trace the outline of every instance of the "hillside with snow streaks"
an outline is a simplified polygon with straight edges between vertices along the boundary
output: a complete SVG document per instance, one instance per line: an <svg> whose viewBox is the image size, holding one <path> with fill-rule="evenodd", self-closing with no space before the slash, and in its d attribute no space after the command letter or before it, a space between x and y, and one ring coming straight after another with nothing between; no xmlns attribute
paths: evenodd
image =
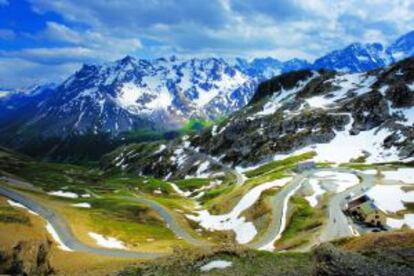
<svg viewBox="0 0 414 276"><path fill-rule="evenodd" d="M283 62L274 58L257 58L250 60L239 58L201 58L183 59L175 57L152 59L138 59L128 56L120 60L100 65L85 65L60 85L34 88L30 93L11 93L8 89L0 94L0 109L8 120L0 121L0 128L4 129L12 125L23 137L28 128L29 133L38 133L40 137L63 137L88 133L107 133L113 137L123 132L145 128L172 129L181 127L189 118L196 118L213 120L227 115L245 106L251 99L259 83L274 76L295 70L312 69L324 69L345 72L363 72L385 66L414 54L414 31L402 36L387 47L378 43L368 44L354 43L342 49L331 52L312 63L296 58ZM324 99L316 98L309 101L317 104ZM53 90L53 94L41 92Z"/></svg>
<svg viewBox="0 0 414 276"><path fill-rule="evenodd" d="M175 57L152 60L136 59L128 56L121 60L101 65L85 65L60 85L53 89L53 93L40 93L44 97L36 97L34 102L32 95L24 94L14 95L2 94L0 107L11 114L8 121L0 124L0 128L6 129L12 124L20 129L19 133L24 137L26 130L31 134L38 133L38 137L65 137L71 135L78 135L106 133L113 137L123 132L146 128L163 130L179 128L191 118L213 120L239 109L248 103L258 83L264 77L255 70L255 76L249 75L248 70L228 63L223 59L212 58L200 59L179 59ZM23 102L33 102L35 108L27 109ZM20 119L19 113L27 114L27 118ZM33 90L33 94L39 93Z"/></svg>
<svg viewBox="0 0 414 276"><path fill-rule="evenodd" d="M23 91L1 89L0 96L0 141L2 145L16 149L35 156L47 152L49 156L77 158L85 153L87 158L96 158L122 144L129 142L152 140L157 136L175 132L192 120L213 121L224 118L262 97L263 85L258 85L275 76L295 71L304 76L300 81L304 81L313 73L317 72L323 76L314 75L315 80L307 80L313 83L322 81L330 75L335 75L334 80L327 80L326 86L339 87L326 95L319 93L298 97L307 99L298 107L290 106L287 110L292 116L310 108L327 110L346 102L350 94L358 96L365 95L375 83L375 77L361 73L371 69L378 70L401 59L412 55L414 47L414 31L401 37L388 47L378 44L368 44L354 43L343 49L331 52L312 63L299 59L294 59L283 62L273 58L257 58L250 60L239 58L178 58L138 59L128 56L120 60L103 64L85 65L60 85L46 85ZM263 108L252 113L249 117L256 120L273 114L284 105L292 102L300 88L301 83L295 83L296 87L291 86L291 80L287 80L281 87L275 87L276 92ZM387 107L392 115L403 119L398 122L409 127L414 122L412 109L406 106L392 104ZM385 93L389 90L386 84L377 90L386 98L400 98L394 84L394 93ZM376 118L378 114L368 114L369 110L364 110L362 114L368 123ZM410 97L406 90L414 85L414 80L401 86L402 94ZM348 75L334 74L332 70L340 72L360 72L360 74ZM343 104L342 116L338 114L337 118L344 117L344 113L350 113ZM91 151L88 143L101 145ZM325 141L328 136L319 136L318 141ZM258 133L264 133L262 127L258 126ZM215 129L222 134L224 128ZM365 125L361 130L366 130L369 125ZM224 155L217 151L217 156Z"/></svg>
<svg viewBox="0 0 414 276"><path fill-rule="evenodd" d="M409 161L414 159L414 86L414 58L404 60L386 68L365 73L340 73L321 70L317 71L306 70L288 73L274 78L261 84L250 102L245 108L231 116L224 122L192 138L192 145L213 156L221 156L221 162L239 166L251 166L264 161L284 159L289 156L312 151L316 153L314 160L324 162L343 163L352 161L373 163L402 160Z"/></svg>
<svg viewBox="0 0 414 276"><path fill-rule="evenodd" d="M398 161L408 162L414 160L414 86L414 58L410 58L379 70L353 74L337 72L306 70L292 72L280 75L260 84L255 94L247 106L230 116L225 120L199 133L186 137L184 143L177 140L168 144L167 149L157 155L149 154L142 154L125 162L127 171L138 171L144 174L162 177L168 176L203 175L214 172L214 168L203 168L203 172L197 171L204 160L201 156L211 156L229 167L254 167L273 160L281 160L290 156L310 152L315 152L314 160L320 162L329 162L337 164L350 162L375 163ZM196 150L198 154L180 150L190 147ZM117 160L109 159L108 163L115 164ZM184 154L176 157L177 151ZM128 149L119 149L126 153Z"/></svg>

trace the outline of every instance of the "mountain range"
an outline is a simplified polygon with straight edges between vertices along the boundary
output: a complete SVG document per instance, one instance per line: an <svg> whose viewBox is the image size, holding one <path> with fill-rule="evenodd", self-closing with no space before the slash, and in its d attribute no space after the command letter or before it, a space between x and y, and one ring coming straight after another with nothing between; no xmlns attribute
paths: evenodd
<svg viewBox="0 0 414 276"><path fill-rule="evenodd" d="M386 67L363 73L348 73L320 70L303 70L286 73L261 83L249 104L220 123L205 129L199 133L177 139L168 143L164 142L134 144L122 147L104 157L102 161L103 168L117 168L128 172L166 178L175 177L179 178L188 176L199 177L211 174L225 166L241 171L256 168L269 162L303 154L310 154L316 162L340 164L350 162L360 163L409 162L414 160L414 58L409 58Z"/></svg>
<svg viewBox="0 0 414 276"><path fill-rule="evenodd" d="M305 60L295 59L283 62L273 58L259 58L249 61L245 59L204 58L180 59L174 56L152 60L138 59L129 56L117 61L99 65L85 65L61 84L47 84L23 91L3 91L0 95L0 109L2 116L0 120L0 139L3 144L15 148L32 147L34 142L42 144L45 140L50 146L49 150L53 150L64 141L74 137L93 136L118 137L122 134L139 130L163 131L177 129L183 126L190 119L216 121L240 109L249 103L260 83L274 76L293 71L308 69L344 72L363 72L386 66L414 54L414 32L409 32L387 47L378 43L368 44L354 43L343 49L331 52L311 63Z"/></svg>

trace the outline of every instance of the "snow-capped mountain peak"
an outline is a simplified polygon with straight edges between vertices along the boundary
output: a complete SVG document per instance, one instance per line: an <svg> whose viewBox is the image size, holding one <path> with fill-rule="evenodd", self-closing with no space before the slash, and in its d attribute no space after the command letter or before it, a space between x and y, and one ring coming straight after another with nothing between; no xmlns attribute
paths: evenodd
<svg viewBox="0 0 414 276"><path fill-rule="evenodd" d="M331 69L336 71L351 72L361 72L370 70L382 67L389 63L388 59L384 59L384 48L380 43L365 44L357 43L353 43L343 49L334 51L328 54L323 57L316 60L313 67L319 69Z"/></svg>
<svg viewBox="0 0 414 276"><path fill-rule="evenodd" d="M178 58L174 56L149 60L127 56L119 60L102 64L84 65L64 82L54 88L39 88L36 93L11 93L17 96L0 96L0 106L3 117L0 121L0 127L7 130L7 126L14 125L13 133L18 129L23 137L26 130L41 137L65 137L72 134L101 133L109 134L113 137L123 132L144 128L161 129L180 128L188 119L196 118L213 120L227 115L245 106L251 99L259 83L282 73L305 69L324 69L345 72L362 72L383 67L404 57L414 55L414 31L401 37L388 47L375 43L368 44L354 43L340 50L334 51L316 60L313 64L301 59L292 59L284 62L271 57L248 60L241 58ZM33 94L37 97L28 97Z"/></svg>
<svg viewBox="0 0 414 276"><path fill-rule="evenodd" d="M388 47L387 52L390 55L395 59L393 60L400 60L414 55L414 31L412 31L402 36L393 43Z"/></svg>

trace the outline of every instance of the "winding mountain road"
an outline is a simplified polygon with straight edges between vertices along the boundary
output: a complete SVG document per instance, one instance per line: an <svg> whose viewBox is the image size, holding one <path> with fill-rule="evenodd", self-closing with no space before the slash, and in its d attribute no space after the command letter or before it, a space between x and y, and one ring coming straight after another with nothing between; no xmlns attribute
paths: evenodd
<svg viewBox="0 0 414 276"><path fill-rule="evenodd" d="M292 195L298 190L306 179L310 174L309 172L304 172L294 178L291 182L286 185L275 195L270 199L272 211L271 217L271 221L264 235L260 237L253 242L247 245L251 248L257 249L261 249L267 247L280 237L285 228L287 207L287 203Z"/></svg>
<svg viewBox="0 0 414 276"><path fill-rule="evenodd" d="M350 173L353 173L359 176L362 181L358 184L340 193L333 195L328 204L328 222L323 229L321 234L319 238L320 242L325 242L345 237L353 236L355 233L352 227L348 218L342 210L344 209L346 202L346 197L352 193L355 197L361 195L365 193L364 191L374 185L373 179L374 177L373 175L369 175L355 171L343 170L336 170L338 171Z"/></svg>
<svg viewBox="0 0 414 276"><path fill-rule="evenodd" d="M348 219L342 211L346 202L346 198L351 192L356 196L363 194L365 190L373 185L373 176L347 169L333 168L328 169L318 169L307 171L295 176L293 180L287 184L275 195L271 199L272 215L271 221L265 233L247 246L251 248L256 249L263 249L274 243L274 241L280 238L286 226L286 219L289 199L303 184L310 177L317 172L322 171L327 171L351 173L358 175L362 181L358 184L340 193L333 195L328 204L328 221L322 231L318 241L323 242L354 235L355 234L349 223ZM154 252L144 252L99 248L90 246L83 243L76 238L67 222L58 214L52 210L12 189L0 186L0 194L21 204L38 214L48 221L54 228L63 244L71 250L115 257L127 257L145 259L155 259L166 254ZM164 220L168 226L176 235L194 246L209 246L208 242L194 237L176 221L173 214L167 208L156 202L145 198L130 196L125 196L124 199L138 202L146 205L155 210ZM207 155L196 152L208 160L217 164L224 165ZM244 183L244 176L240 176L237 183ZM236 175L236 171L230 168L225 169L231 171Z"/></svg>
<svg viewBox="0 0 414 276"><path fill-rule="evenodd" d="M170 230L174 232L175 235L181 238L187 242L195 246L207 246L209 245L206 241L195 238L185 229L179 224L167 208L156 202L145 198L135 197L121 197L123 198L132 201L138 202L148 206L157 212L162 218L168 226Z"/></svg>
<svg viewBox="0 0 414 276"><path fill-rule="evenodd" d="M198 151L190 147L188 147L184 149L188 151L194 156L200 158L198 159L203 159L208 161L211 163L223 168L223 170L228 172L234 175L236 179L236 184L241 186L244 182L246 178L245 176L236 170L229 166L223 163L209 155Z"/></svg>
<svg viewBox="0 0 414 276"><path fill-rule="evenodd" d="M31 199L14 190L0 186L0 195L4 196L23 205L32 211L38 214L50 223L55 230L63 244L72 251L76 251L96 254L115 257L119 257L147 259L154 259L165 255L165 254L154 252L145 252L109 249L94 247L84 244L76 238L67 222L58 214L54 211ZM178 236L193 245L199 246L208 245L205 241L195 239L184 229L180 226L169 212L161 205L153 201L147 199L135 197L125 197L125 199L136 201L147 205L159 213L168 225L171 230Z"/></svg>
<svg viewBox="0 0 414 276"><path fill-rule="evenodd" d="M325 168L323 169L316 169L304 172L298 175L288 184L279 191L276 195L271 198L272 216L269 226L264 234L253 242L247 246L256 249L269 249L274 242L280 238L286 226L286 213L288 208L286 203L290 198L301 186L307 179L317 172L325 171L348 173L358 175L362 180L359 184L355 185L340 193L333 195L328 204L328 223L324 226L319 239L320 243L354 235L354 231L347 216L342 211L345 205L347 196L352 193L356 196L362 195L367 188L373 186L373 176L364 174L353 170L341 168Z"/></svg>

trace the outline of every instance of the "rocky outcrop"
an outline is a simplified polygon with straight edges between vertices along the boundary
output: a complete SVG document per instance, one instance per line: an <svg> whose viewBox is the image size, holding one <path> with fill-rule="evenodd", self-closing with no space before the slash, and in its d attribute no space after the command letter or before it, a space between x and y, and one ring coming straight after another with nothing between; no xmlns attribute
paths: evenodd
<svg viewBox="0 0 414 276"><path fill-rule="evenodd" d="M282 88L287 89L293 88L299 81L303 81L308 78L313 74L311 70L298 70L300 71L295 71L284 74L273 78L267 81L261 83L257 89L250 102L250 103L254 103L263 98L270 95L275 91L281 90Z"/></svg>
<svg viewBox="0 0 414 276"><path fill-rule="evenodd" d="M0 250L0 274L21 275L50 275L54 273L49 261L49 257L51 248L51 241L22 241L9 250Z"/></svg>
<svg viewBox="0 0 414 276"><path fill-rule="evenodd" d="M349 140L353 140L356 146L362 145L356 152L351 149L352 155L335 162L348 162L352 160L366 160L374 162L400 161L414 157L414 95L414 57L400 62L390 67L361 74L349 74L326 71L316 71L304 70L281 75L261 84L249 105L232 115L221 123L189 137L185 143L199 152L216 158L230 166L248 166L271 160L276 156L293 154L299 150L313 151L316 146L325 147L323 161L332 161L325 158L335 157L336 151L341 152L341 146ZM144 158L139 157L136 168L145 174L163 176L171 172L175 175L185 175L180 167L177 163L179 158L171 158L174 152L180 152L184 145L175 141L167 145L169 150ZM326 145L334 143L335 147L326 149ZM135 151L134 157L142 154ZM340 141L334 141L339 135Z"/></svg>
<svg viewBox="0 0 414 276"><path fill-rule="evenodd" d="M293 254L275 253L277 254L266 253L244 249L236 249L229 246L225 250L211 249L201 251L193 250L177 251L171 256L142 265L127 268L117 275L203 275L261 275L284 276L288 275L295 276L369 276L373 275L382 276L394 275L403 276L414 275L413 248L397 246L397 248L366 251L351 251L342 249L332 244L322 244L310 252ZM217 269L206 272L199 270L202 266L214 260L224 260L232 264L229 268Z"/></svg>
<svg viewBox="0 0 414 276"><path fill-rule="evenodd" d="M343 251L330 244L325 244L316 248L313 253L314 262L313 275L322 276L343 276L354 275L358 276L373 275L383 276L394 275L405 276L414 275L414 265L409 266L410 260L395 262L392 255L397 252L390 252L386 251L382 252L381 257L374 255L374 258L366 256L360 253ZM413 256L414 252L414 249L409 249L410 253L406 250L405 254Z"/></svg>

